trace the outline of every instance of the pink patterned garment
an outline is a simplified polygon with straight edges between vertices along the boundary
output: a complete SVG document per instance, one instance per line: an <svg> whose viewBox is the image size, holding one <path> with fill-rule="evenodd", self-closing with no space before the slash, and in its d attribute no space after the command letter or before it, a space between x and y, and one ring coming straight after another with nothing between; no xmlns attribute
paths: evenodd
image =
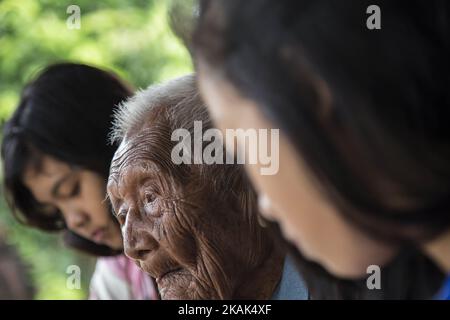
<svg viewBox="0 0 450 320"><path fill-rule="evenodd" d="M141 270L135 263L124 255L120 255L113 257L103 257L98 259L95 270L90 283L90 295L89 299L108 300L155 300L159 299L156 287L152 278Z"/></svg>

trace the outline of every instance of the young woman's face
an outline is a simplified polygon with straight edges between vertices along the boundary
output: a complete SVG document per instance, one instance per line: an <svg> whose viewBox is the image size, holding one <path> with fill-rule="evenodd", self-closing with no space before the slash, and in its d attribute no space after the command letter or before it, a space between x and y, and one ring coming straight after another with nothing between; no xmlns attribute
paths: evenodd
<svg viewBox="0 0 450 320"><path fill-rule="evenodd" d="M246 169L259 194L261 211L265 216L278 221L286 237L293 242L302 253L310 259L319 262L332 273L338 276L348 278L356 278L366 275L367 267L371 265L383 265L393 256L396 250L381 244L368 237L358 229L348 223L324 197L318 190L305 165L292 146L280 130L279 152L279 171L273 175L260 175L261 164L252 165L246 164ZM261 113L253 101L243 98L230 83L203 70L200 65L199 81L200 89L211 114L220 129L270 129L275 127Z"/></svg>
<svg viewBox="0 0 450 320"><path fill-rule="evenodd" d="M122 249L122 240L120 230L118 226L114 221L107 204L105 200L105 192L106 184L103 178L99 175L91 171L79 169L73 169L69 165L45 154L38 169L34 165L29 165L26 169L24 175L24 182L38 202L47 207L51 213L56 209L61 212L68 228L75 233L96 243L106 245L114 249Z"/></svg>

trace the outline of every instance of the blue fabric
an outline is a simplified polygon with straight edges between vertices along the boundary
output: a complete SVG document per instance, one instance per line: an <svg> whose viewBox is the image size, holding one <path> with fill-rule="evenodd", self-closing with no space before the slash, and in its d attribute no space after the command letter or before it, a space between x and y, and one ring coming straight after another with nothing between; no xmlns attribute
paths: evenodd
<svg viewBox="0 0 450 320"><path fill-rule="evenodd" d="M304 281L301 276L298 272L292 258L287 255L285 259L282 276L279 284L272 297L272 300L307 300L309 295L308 290Z"/></svg>
<svg viewBox="0 0 450 320"><path fill-rule="evenodd" d="M450 300L450 276L449 276L444 283L444 284L440 291L436 297L436 300Z"/></svg>

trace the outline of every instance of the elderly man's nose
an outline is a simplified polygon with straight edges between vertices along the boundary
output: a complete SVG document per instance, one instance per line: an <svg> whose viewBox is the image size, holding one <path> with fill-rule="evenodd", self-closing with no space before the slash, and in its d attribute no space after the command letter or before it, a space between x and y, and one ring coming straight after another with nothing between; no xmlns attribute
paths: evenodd
<svg viewBox="0 0 450 320"><path fill-rule="evenodd" d="M137 235L131 239L124 237L124 251L127 256L132 259L137 260L145 260L148 254L155 250L157 246L156 242L151 236L147 235L143 235L141 236Z"/></svg>
<svg viewBox="0 0 450 320"><path fill-rule="evenodd" d="M126 255L132 259L137 260L145 260L146 256L158 247L158 243L149 233L144 230L140 228L133 228L134 224L127 219L127 220L123 226L122 230L124 245L124 251Z"/></svg>

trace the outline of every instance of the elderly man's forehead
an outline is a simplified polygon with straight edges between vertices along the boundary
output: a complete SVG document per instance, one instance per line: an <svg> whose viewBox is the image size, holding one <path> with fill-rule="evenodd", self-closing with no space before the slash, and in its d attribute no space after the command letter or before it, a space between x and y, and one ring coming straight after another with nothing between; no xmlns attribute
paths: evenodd
<svg viewBox="0 0 450 320"><path fill-rule="evenodd" d="M142 161L135 165L131 165L118 171L111 172L108 180L107 189L108 195L113 198L117 196L121 198L130 191L140 187L146 185L150 182L153 184L161 181L160 177L157 172L157 169L150 165Z"/></svg>
<svg viewBox="0 0 450 320"><path fill-rule="evenodd" d="M144 132L140 134L134 135L130 137L126 137L122 140L113 157L112 161L115 165L123 163L132 162L136 161L144 157L146 153L150 152L150 144L146 141Z"/></svg>
<svg viewBox="0 0 450 320"><path fill-rule="evenodd" d="M125 174L140 173L157 173L159 170L155 163L149 159L148 155L149 151L148 146L144 143L136 143L131 139L124 139L119 146L112 160L110 174L109 178L115 180Z"/></svg>

